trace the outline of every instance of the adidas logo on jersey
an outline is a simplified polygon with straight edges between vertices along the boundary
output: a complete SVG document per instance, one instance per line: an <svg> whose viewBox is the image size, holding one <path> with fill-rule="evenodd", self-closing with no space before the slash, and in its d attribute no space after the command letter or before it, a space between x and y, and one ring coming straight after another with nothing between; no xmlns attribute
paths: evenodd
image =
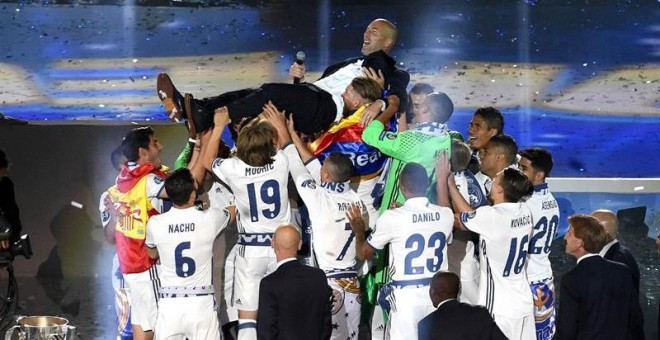
<svg viewBox="0 0 660 340"><path fill-rule="evenodd" d="M239 299L238 298L235 302L236 305L238 305L242 304L241 300Z"/></svg>
<svg viewBox="0 0 660 340"><path fill-rule="evenodd" d="M383 324L382 324L377 327L376 328L374 331L377 332L384 332L384 328L385 328Z"/></svg>

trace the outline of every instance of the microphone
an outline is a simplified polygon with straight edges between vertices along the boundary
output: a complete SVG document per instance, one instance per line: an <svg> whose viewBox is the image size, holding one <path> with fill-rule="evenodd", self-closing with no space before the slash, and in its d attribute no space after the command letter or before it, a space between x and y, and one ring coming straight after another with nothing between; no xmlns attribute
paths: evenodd
<svg viewBox="0 0 660 340"><path fill-rule="evenodd" d="M296 58L295 63L299 65L303 65L304 64L305 54L303 51L298 51L296 54ZM294 77L293 82L294 84L298 84L301 82L301 78L297 77Z"/></svg>

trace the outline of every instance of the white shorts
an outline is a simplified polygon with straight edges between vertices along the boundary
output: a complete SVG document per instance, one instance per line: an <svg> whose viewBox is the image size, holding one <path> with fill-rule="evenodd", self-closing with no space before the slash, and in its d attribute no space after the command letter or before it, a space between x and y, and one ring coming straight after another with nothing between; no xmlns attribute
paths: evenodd
<svg viewBox="0 0 660 340"><path fill-rule="evenodd" d="M249 311L258 311L258 306L259 288L261 279L276 270L277 265L277 261L274 253L270 247L272 256L264 257L245 257L238 253L235 258L234 266L235 270L234 283L234 305L238 310Z"/></svg>
<svg viewBox="0 0 660 340"><path fill-rule="evenodd" d="M132 328L130 322L130 306L129 293L122 274L120 268L118 257L115 253L113 258L113 262L111 279L113 288L115 295L115 309L118 323L117 328L117 333L119 336L132 337Z"/></svg>
<svg viewBox="0 0 660 340"><path fill-rule="evenodd" d="M415 287L393 288L390 299L391 306L385 339L390 339L394 340L401 339L418 339L417 325L420 321L434 310L429 294L429 286L423 286L421 287Z"/></svg>
<svg viewBox="0 0 660 340"><path fill-rule="evenodd" d="M478 258L474 256L474 242L468 241L466 245L466 253L460 265L460 276L461 290L458 298L459 301L471 304L477 304L479 297L480 266Z"/></svg>
<svg viewBox="0 0 660 340"><path fill-rule="evenodd" d="M131 309L131 324L140 326L143 331L150 331L154 329L158 312L158 291L160 287L160 282L158 278L159 266L154 264L148 271L138 273L124 274L124 280L129 290Z"/></svg>
<svg viewBox="0 0 660 340"><path fill-rule="evenodd" d="M328 278L328 284L332 289L333 296L332 309L332 322L333 326L330 340L340 339L345 340L358 339L361 307L359 282L356 276L355 278L340 279Z"/></svg>
<svg viewBox="0 0 660 340"><path fill-rule="evenodd" d="M238 313L236 307L233 303L234 298L235 294L234 279L235 275L235 261L237 254L237 247L233 246L231 250L227 255L227 257L225 261L224 272L223 295L226 307L227 312L228 322L238 321Z"/></svg>
<svg viewBox="0 0 660 340"><path fill-rule="evenodd" d="M204 296L200 296L177 298L162 298L159 302L158 318L154 334L156 340L176 340L188 338L188 339L215 340L221 339L220 334L220 329L213 295L208 295Z"/></svg>
<svg viewBox="0 0 660 340"><path fill-rule="evenodd" d="M527 317L515 318L494 314L493 316L494 320L503 333L504 333L509 340L523 340L536 339L535 321L533 313L531 312Z"/></svg>

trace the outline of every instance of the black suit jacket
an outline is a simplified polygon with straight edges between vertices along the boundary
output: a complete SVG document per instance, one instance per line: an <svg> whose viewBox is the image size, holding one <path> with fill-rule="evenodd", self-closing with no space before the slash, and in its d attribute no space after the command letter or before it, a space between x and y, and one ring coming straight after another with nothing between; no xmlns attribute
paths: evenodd
<svg viewBox="0 0 660 340"><path fill-rule="evenodd" d="M640 273L639 268L637 262L628 249L619 242L615 242L609 249L604 256L605 259L616 262L626 265L632 274L636 291L639 292L640 278Z"/></svg>
<svg viewBox="0 0 660 340"><path fill-rule="evenodd" d="M633 279L633 283L635 290L635 297L637 301L636 305L632 307L635 309L633 316L635 316L629 326L629 338L638 339L644 339L643 319L643 315L639 301L640 271L636 260L627 248L617 241L609 249L604 256L605 259L615 262L623 264L631 271Z"/></svg>
<svg viewBox="0 0 660 340"><path fill-rule="evenodd" d="M594 256L583 259L569 272L563 276L559 293L559 308L556 339L566 340L575 339L637 339L628 337L628 325L635 316L634 306L637 302L630 270L624 265L607 260L599 256Z"/></svg>
<svg viewBox="0 0 660 340"><path fill-rule="evenodd" d="M427 316L418 323L418 340L438 340L442 339L453 340L490 340L492 339L503 340L507 339L494 321L486 308L481 306L475 306L460 302L456 300L450 300L441 305L438 309Z"/></svg>
<svg viewBox="0 0 660 340"><path fill-rule="evenodd" d="M259 340L274 339L301 340L322 340L329 339L331 334L331 289L328 285L326 277L322 270L304 265L295 260L283 264L274 272L262 279L260 284L258 317L257 322L257 336Z"/></svg>
<svg viewBox="0 0 660 340"><path fill-rule="evenodd" d="M354 63L360 59L364 59L362 67L370 67L376 70L381 70L385 78L385 87L389 95L396 94L400 100L400 110L405 110L407 106L407 94L406 89L410 80L410 75L405 71L401 70L396 67L396 61L382 50L379 50L368 55L347 59L341 62L332 65L326 68L321 78L325 78L345 66Z"/></svg>

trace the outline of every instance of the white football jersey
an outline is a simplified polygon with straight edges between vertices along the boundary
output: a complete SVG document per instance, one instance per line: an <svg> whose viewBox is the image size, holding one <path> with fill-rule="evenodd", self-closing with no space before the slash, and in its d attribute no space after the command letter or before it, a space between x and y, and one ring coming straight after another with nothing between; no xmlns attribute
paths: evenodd
<svg viewBox="0 0 660 340"><path fill-rule="evenodd" d="M227 159L217 158L213 163L212 168L213 172L219 179L228 184L234 194L237 213L237 225L239 233L273 233L278 226L289 223L291 216L287 187L289 172L288 161L282 151L278 151L274 157L274 162L263 167L251 167L236 157Z"/></svg>
<svg viewBox="0 0 660 340"><path fill-rule="evenodd" d="M551 246L556 234L559 222L560 212L557 202L551 192L549 191L547 182L539 185L535 186L533 194L525 203L531 211L533 224L533 229L528 251L529 257L527 267L527 275L530 282L551 278L553 275L549 257Z"/></svg>
<svg viewBox="0 0 660 340"><path fill-rule="evenodd" d="M341 96L346 89L351 83L354 78L364 76L364 71L362 67L363 59L361 59L353 63L346 65L327 77L315 81L313 84L331 94L337 108L337 115L335 121L338 121L342 118L344 106L344 101L342 96Z"/></svg>
<svg viewBox="0 0 660 340"><path fill-rule="evenodd" d="M517 318L533 314L532 296L525 270L527 259L527 252L532 230L532 219L530 209L523 203L501 203L493 206L482 206L473 211L461 213L461 221L470 230L480 234L480 263L481 273L480 277L479 304L487 307L490 313L505 316Z"/></svg>
<svg viewBox="0 0 660 340"><path fill-rule="evenodd" d="M215 181L214 181L211 187L207 193L209 201L209 205L212 207L224 208L231 205L234 205L234 201L235 199L233 194L230 190L225 184Z"/></svg>
<svg viewBox="0 0 660 340"><path fill-rule="evenodd" d="M295 181L296 187L308 210L311 223L314 254L319 268L327 272L335 270L354 270L356 265L356 251L353 234L346 214L352 204L356 203L364 207L357 193L351 189L349 181L342 183L329 183L320 181L321 164L318 159L314 159L304 167L295 148L288 148L286 153L288 157L292 176Z"/></svg>
<svg viewBox="0 0 660 340"><path fill-rule="evenodd" d="M376 227L367 240L370 245L380 251L386 244L390 243L389 252L391 279L397 281L424 279L430 278L440 270L446 271L448 267L446 244L450 239L454 221L454 216L451 209L431 204L426 197L417 197L406 200L402 207L385 211L376 222Z"/></svg>
<svg viewBox="0 0 660 340"><path fill-rule="evenodd" d="M146 245L158 249L161 264L160 280L163 287L173 286L178 287L196 287L212 285L212 269L213 247L214 240L230 221L229 213L222 209L212 208L202 212L195 207L180 209L173 207L168 212L151 217L147 226Z"/></svg>

